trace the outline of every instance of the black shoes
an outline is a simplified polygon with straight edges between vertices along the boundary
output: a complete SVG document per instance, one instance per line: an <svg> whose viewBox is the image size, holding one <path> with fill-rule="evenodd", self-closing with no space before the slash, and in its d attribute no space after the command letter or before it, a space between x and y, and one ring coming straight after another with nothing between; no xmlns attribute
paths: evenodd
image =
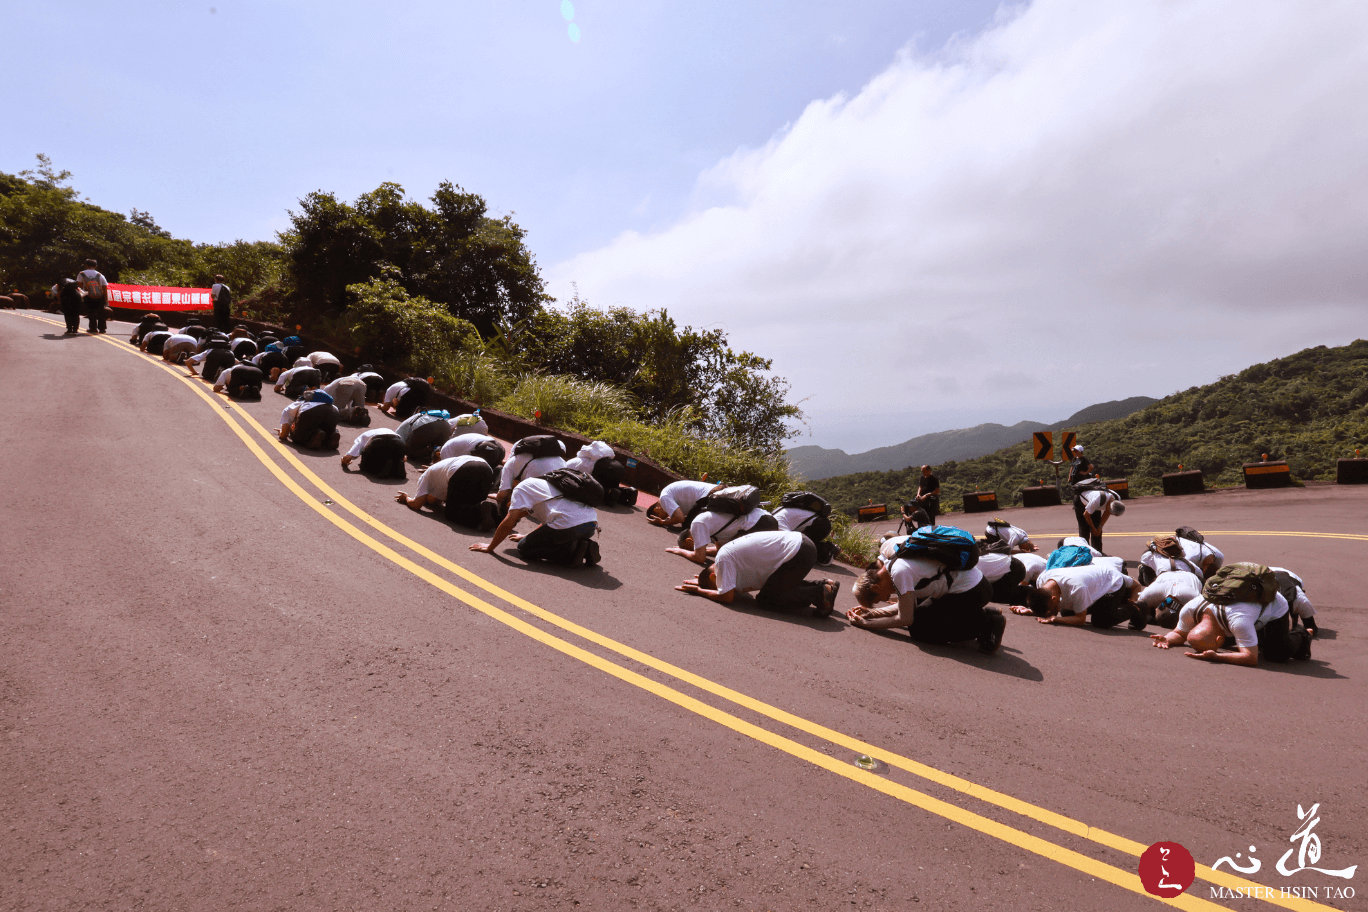
<svg viewBox="0 0 1368 912"><path fill-rule="evenodd" d="M1006 625L1006 619L1000 608L993 606L988 606L984 608L986 627L977 639L980 652L991 655L997 652L1001 644Z"/></svg>

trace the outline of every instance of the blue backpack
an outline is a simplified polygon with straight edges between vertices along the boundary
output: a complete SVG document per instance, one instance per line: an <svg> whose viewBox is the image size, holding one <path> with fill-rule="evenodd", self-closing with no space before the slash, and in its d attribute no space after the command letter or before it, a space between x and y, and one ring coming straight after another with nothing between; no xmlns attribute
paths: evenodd
<svg viewBox="0 0 1368 912"><path fill-rule="evenodd" d="M980 554L978 545L972 534L955 527L938 525L918 528L904 541L897 546L892 558L928 558L940 562L947 571L955 572L971 569L977 564Z"/></svg>
<svg viewBox="0 0 1368 912"><path fill-rule="evenodd" d="M1090 549L1075 545L1067 545L1057 549L1051 553L1047 561L1046 571L1061 568L1074 567L1090 565L1093 559L1093 554Z"/></svg>

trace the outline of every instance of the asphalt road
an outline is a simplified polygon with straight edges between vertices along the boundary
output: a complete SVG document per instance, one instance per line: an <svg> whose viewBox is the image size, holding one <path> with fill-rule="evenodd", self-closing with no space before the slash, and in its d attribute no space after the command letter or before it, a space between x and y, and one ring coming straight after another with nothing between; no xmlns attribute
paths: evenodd
<svg viewBox="0 0 1368 912"><path fill-rule="evenodd" d="M675 593L693 565L664 552L673 536L646 524L639 510L601 511L603 567L576 571L524 566L507 545L497 557L466 550L477 537L394 504L396 485L341 471L337 458L273 444L283 397L234 404L127 345L127 324L112 324L109 337L63 337L60 317L0 312L0 384L6 392L0 606L0 909L482 909L1154 909L1136 877L1139 852L1158 840L1182 843L1203 866L1239 852L1258 856L1258 873L1202 872L1180 901L1190 908L1368 908L1366 878L1276 871L1306 808L1317 803L1318 868L1341 869L1368 861L1365 611L1368 488L1330 487L1138 500L1108 527L1107 551L1134 559L1150 535L1186 524L1202 529L1228 557L1288 566L1305 577L1322 626L1312 662L1252 669L1212 665L1150 648L1143 633L1053 628L1013 615L999 656L856 630L840 619L794 620ZM1047 544L1073 527L1070 508L1002 511ZM849 607L850 568L818 570L843 582L838 608ZM1273 895L1222 900L1212 894L1256 885ZM982 519L950 518L981 535Z"/></svg>

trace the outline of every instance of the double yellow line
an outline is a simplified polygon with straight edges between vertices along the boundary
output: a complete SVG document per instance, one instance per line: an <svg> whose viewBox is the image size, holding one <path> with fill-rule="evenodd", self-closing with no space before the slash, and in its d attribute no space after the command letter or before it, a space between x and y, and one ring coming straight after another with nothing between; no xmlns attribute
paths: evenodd
<svg viewBox="0 0 1368 912"><path fill-rule="evenodd" d="M239 418L328 500L373 530L491 596L565 632L727 702L849 752L873 756L893 768L1075 836L1138 858L1147 846L901 756L787 712L678 667L567 620L497 586L392 529L351 503L315 474L271 433L243 410L231 410L199 382L163 363L159 365L202 398L258 459L289 490L305 504L355 540L443 592L516 631L563 654L756 741L903 802L1137 894L1184 909L1223 909L1191 892L1166 901L1145 892L1138 875L895 782L770 731L550 633L474 595L400 553L341 516L286 473L234 416ZM1216 886L1245 891L1272 904L1293 910L1320 910L1332 908L1295 896L1267 896L1268 887L1198 864L1196 878ZM128 353L128 346L101 335L100 339ZM24 314L28 318L58 326L58 322Z"/></svg>

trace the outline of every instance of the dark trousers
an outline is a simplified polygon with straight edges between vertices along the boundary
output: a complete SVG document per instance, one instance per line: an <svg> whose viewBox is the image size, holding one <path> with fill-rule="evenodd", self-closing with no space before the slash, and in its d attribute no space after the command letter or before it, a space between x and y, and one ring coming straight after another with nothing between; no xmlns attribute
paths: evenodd
<svg viewBox="0 0 1368 912"><path fill-rule="evenodd" d="M995 603L1013 605L1027 603L1022 601L1019 591L1025 575L1025 567L1018 559L1012 558L1008 572L997 580L991 583L992 589L992 596L991 601Z"/></svg>
<svg viewBox="0 0 1368 912"><path fill-rule="evenodd" d="M63 313L66 325L66 331L70 333L78 332L81 318L81 314L79 309L68 309L64 308Z"/></svg>
<svg viewBox="0 0 1368 912"><path fill-rule="evenodd" d="M538 560L568 565L572 563L576 544L580 541L592 538L597 528L596 522L589 522L567 529L554 529L544 524L539 526L520 541L517 546L518 553L526 560Z"/></svg>
<svg viewBox="0 0 1368 912"><path fill-rule="evenodd" d="M88 331L104 333L106 330L106 321L105 302L102 298L98 300L88 302Z"/></svg>
<svg viewBox="0 0 1368 912"><path fill-rule="evenodd" d="M1081 500L1076 499L1074 503L1074 509L1078 527L1078 536L1089 542L1090 546L1099 551L1103 550L1101 532L1093 533L1088 523L1084 506ZM1097 511L1091 514L1092 519L1100 528L1102 519L1101 511Z"/></svg>
<svg viewBox="0 0 1368 912"><path fill-rule="evenodd" d="M326 446L328 440L336 431L338 412L335 406L328 404L322 404L307 409L301 412L291 438L296 444L308 447L315 433L322 432L324 437L321 445Z"/></svg>
<svg viewBox="0 0 1368 912"><path fill-rule="evenodd" d="M920 501L914 501L915 505L925 512L928 518L928 525L935 525L939 512L939 496L929 496Z"/></svg>
<svg viewBox="0 0 1368 912"><path fill-rule="evenodd" d="M767 609L778 612L807 614L823 604L823 589L821 581L806 581L805 576L816 564L817 548L810 538L804 537L798 553L775 570L768 578L755 597L758 604Z"/></svg>
<svg viewBox="0 0 1368 912"><path fill-rule="evenodd" d="M231 305L226 302L221 305L216 302L213 309L215 321L218 328L226 331L231 329L232 325L231 318Z"/></svg>
<svg viewBox="0 0 1368 912"><path fill-rule="evenodd" d="M1258 649L1262 660L1281 663L1289 660L1293 657L1294 647L1291 637L1291 624L1292 612L1290 611L1279 618L1268 622L1258 632Z"/></svg>
<svg viewBox="0 0 1368 912"><path fill-rule="evenodd" d="M988 628L988 616L984 609L992 597L992 585L983 578L977 586L965 592L945 595L927 604L918 605L914 611L912 624L909 628L909 634L914 641L935 644L951 643L976 638Z"/></svg>
<svg viewBox="0 0 1368 912"><path fill-rule="evenodd" d="M1119 591L1105 595L1088 607L1092 626L1105 629L1113 627L1124 621L1129 621L1135 617L1136 609L1129 601L1129 588L1123 584Z"/></svg>

